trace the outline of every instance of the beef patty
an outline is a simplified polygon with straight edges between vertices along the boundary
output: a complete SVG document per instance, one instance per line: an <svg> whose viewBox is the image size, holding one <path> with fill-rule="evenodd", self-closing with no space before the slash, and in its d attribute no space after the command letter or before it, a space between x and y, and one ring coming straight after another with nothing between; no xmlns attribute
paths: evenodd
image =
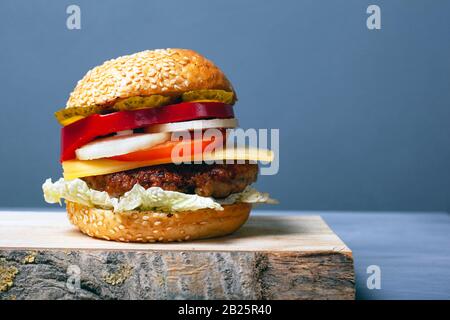
<svg viewBox="0 0 450 320"><path fill-rule="evenodd" d="M152 187L160 187L165 190L175 191L192 194L196 193L201 196L211 196L217 198L222 198L227 196L232 193L240 192L244 190L246 186L256 181L258 169L258 164L183 164L179 165L171 164L161 165L141 168L109 174L81 178L87 183L90 188L101 191L106 191L110 196L117 197L132 189L136 182L146 189Z"/></svg>

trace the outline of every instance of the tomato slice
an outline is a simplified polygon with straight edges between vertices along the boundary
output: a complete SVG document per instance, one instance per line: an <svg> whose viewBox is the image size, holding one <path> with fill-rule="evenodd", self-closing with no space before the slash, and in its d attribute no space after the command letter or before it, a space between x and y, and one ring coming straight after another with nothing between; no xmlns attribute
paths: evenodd
<svg viewBox="0 0 450 320"><path fill-rule="evenodd" d="M128 111L121 111L103 115L99 114L92 115L61 128L61 162L75 158L75 150L96 138L100 136L104 136L115 132L139 128L155 124L184 121L198 119L225 118L233 118L234 114L232 106L217 102L186 102L177 104L147 109L143 109Z"/></svg>
<svg viewBox="0 0 450 320"><path fill-rule="evenodd" d="M195 139L184 141L168 141L166 142L148 149L141 150L123 155L112 157L108 159L123 161L135 161L158 160L171 160L167 162L172 162L172 152L175 147L178 147L180 152L175 156L182 158L189 156L183 152L186 151L191 155L202 154L205 150L206 147L211 148L218 148L219 146L223 147L224 143L223 139L199 139Z"/></svg>

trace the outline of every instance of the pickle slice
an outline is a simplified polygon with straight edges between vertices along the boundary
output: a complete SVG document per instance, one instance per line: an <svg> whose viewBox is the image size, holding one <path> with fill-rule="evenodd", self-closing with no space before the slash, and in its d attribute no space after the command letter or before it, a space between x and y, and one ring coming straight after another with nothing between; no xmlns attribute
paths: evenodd
<svg viewBox="0 0 450 320"><path fill-rule="evenodd" d="M62 109L56 112L55 111L55 116L60 124L64 126L70 124L90 115L98 113L116 111L132 110L157 107L170 104L174 99L174 97L157 95L152 95L144 97L138 96L124 99L117 102L112 106L99 106L97 105L85 107L74 107Z"/></svg>
<svg viewBox="0 0 450 320"><path fill-rule="evenodd" d="M222 90L196 90L194 91L189 91L182 94L182 100L187 102L192 101L214 101L221 102L227 104L234 104L234 93Z"/></svg>
<svg viewBox="0 0 450 320"><path fill-rule="evenodd" d="M90 115L100 113L118 111L133 110L158 107L175 103L179 97L172 96L153 95L149 96L139 96L131 97L117 101L113 106L101 106L97 105L85 107L74 107L62 109L56 112L55 111L55 116L60 124L64 126L70 124ZM183 93L181 96L182 101L188 102L191 101L215 101L227 104L233 104L235 101L234 93L221 90L197 90Z"/></svg>
<svg viewBox="0 0 450 320"><path fill-rule="evenodd" d="M137 96L128 98L115 103L112 109L118 111L129 110L133 110L140 109L157 107L170 104L174 97L167 96L155 95L149 96Z"/></svg>
<svg viewBox="0 0 450 320"><path fill-rule="evenodd" d="M107 108L104 107L95 105L94 106L82 107L73 107L59 110L56 112L54 114L59 123L63 125L74 122L69 119L76 117L80 120L80 117L84 117L88 116L92 114L99 113Z"/></svg>

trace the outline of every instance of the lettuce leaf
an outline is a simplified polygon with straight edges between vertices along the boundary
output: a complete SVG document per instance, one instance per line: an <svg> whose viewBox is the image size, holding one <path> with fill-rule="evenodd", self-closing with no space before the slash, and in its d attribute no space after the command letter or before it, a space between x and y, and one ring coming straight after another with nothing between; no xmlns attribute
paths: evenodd
<svg viewBox="0 0 450 320"><path fill-rule="evenodd" d="M222 205L231 204L239 202L256 203L277 203L266 193L261 193L248 186L243 192L230 195L229 197L219 200L208 197L204 197L193 194L188 194L172 191L166 191L158 187L153 187L146 189L138 184L134 185L132 189L119 198L110 197L107 192L90 189L82 179L65 180L61 178L54 183L48 178L42 186L43 189L45 201L49 203L59 203L61 206L61 199L65 199L69 201L79 203L86 206L93 207L98 207L106 209L112 209L117 212L136 210L158 210L164 212L191 211L207 208L218 210L223 210Z"/></svg>
<svg viewBox="0 0 450 320"><path fill-rule="evenodd" d="M253 188L248 185L243 192L239 193L234 193L223 199L216 199L216 201L222 205L233 204L239 202L251 203L255 204L258 203L277 204L278 202L277 200L270 198L269 194L264 192L260 192Z"/></svg>
<svg viewBox="0 0 450 320"><path fill-rule="evenodd" d="M159 210L165 212L188 211L208 208L218 210L223 210L222 206L211 198L171 191L166 191L158 187L153 187L146 189L136 183L133 188L122 196L114 207L114 211L119 212L132 210L138 208L144 210Z"/></svg>
<svg viewBox="0 0 450 320"><path fill-rule="evenodd" d="M47 179L42 186L45 201L48 203L59 203L61 206L61 198L87 206L91 207L112 208L114 207L114 198L110 198L107 192L103 191L104 192L90 189L86 183L82 179L77 179L66 181L62 177L54 183L52 183L51 179Z"/></svg>

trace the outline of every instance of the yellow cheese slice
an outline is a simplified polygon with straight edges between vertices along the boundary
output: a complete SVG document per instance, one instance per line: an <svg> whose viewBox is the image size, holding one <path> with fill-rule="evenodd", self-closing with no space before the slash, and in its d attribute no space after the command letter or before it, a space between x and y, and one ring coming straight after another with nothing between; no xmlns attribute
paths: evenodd
<svg viewBox="0 0 450 320"><path fill-rule="evenodd" d="M61 120L60 123L64 126L66 126L75 122L86 117L82 116L76 115L78 116L74 116L67 119Z"/></svg>
<svg viewBox="0 0 450 320"><path fill-rule="evenodd" d="M200 103L205 102L214 102L219 103L222 101L207 99L200 99L196 100L188 101L189 102L194 102L192 103L196 102Z"/></svg>
<svg viewBox="0 0 450 320"><path fill-rule="evenodd" d="M68 180L83 177L101 175L113 173L143 167L171 163L173 162L171 158L141 161L122 161L107 159L85 160L70 160L62 162L64 178ZM274 156L272 151L264 149L250 148L233 148L231 149L217 150L216 152L203 154L202 159L204 161L210 161L231 160L271 162ZM190 157L186 157L176 160L185 162L190 161L195 161L199 155L193 155Z"/></svg>

